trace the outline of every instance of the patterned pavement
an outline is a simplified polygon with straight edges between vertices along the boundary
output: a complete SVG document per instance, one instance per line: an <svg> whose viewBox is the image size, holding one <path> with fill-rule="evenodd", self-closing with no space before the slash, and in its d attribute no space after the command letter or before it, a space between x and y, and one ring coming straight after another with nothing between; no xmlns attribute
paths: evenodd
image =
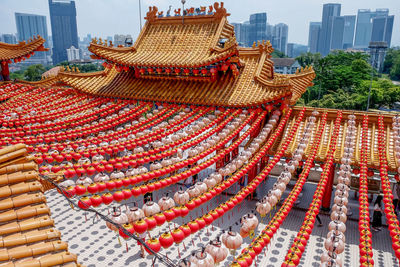
<svg viewBox="0 0 400 267"><path fill-rule="evenodd" d="M139 248L134 240L125 241L121 237L119 242L117 234L108 229L104 222L80 210L73 210L65 199L55 190L49 190L46 195L56 227L61 231L63 240L68 241L70 251L78 255L78 261L89 267L98 266L151 266L153 258L148 255L144 259L139 256ZM315 189L315 184L306 184L299 204L293 209L276 234L267 249L260 254L253 265L270 267L280 266L304 218L304 210L308 207ZM169 259L176 263L179 261L178 250L181 257L189 256L192 250L202 247L221 233L221 229L228 229L230 225L234 231L239 231L239 218L243 215L255 209L256 200L247 200L242 202L241 207L236 207L219 219L212 225L185 239L184 244L174 245L167 250L161 250L162 255L167 251ZM354 213L347 222L346 241L345 251L341 254L344 267L358 266L359 257L358 244L359 237L358 232L358 222L352 218L358 218L357 201L349 196L349 205ZM323 222L322 228L316 224L299 266L320 266L320 256L324 251L324 243L330 220L329 215L320 215ZM399 266L392 250L390 237L387 228L379 232L373 232L372 242L373 240L375 266ZM222 195L215 198L208 205L203 205L189 213L188 218L194 218L218 205L221 201L225 201L230 196ZM257 189L258 196L263 196L271 187L276 178L270 177L270 179ZM167 191L171 192L177 189L177 185L163 190L154 196L156 201ZM157 236L168 229L168 225L164 225L161 230L157 229L150 232L152 236ZM258 231L262 230L269 219L268 214L258 227ZM228 266L234 256L230 256L219 266ZM250 243L251 239L245 238L242 247L238 252ZM190 219L177 218L174 222L179 224ZM121 202L120 208L124 211L126 203ZM102 213L107 215L108 211L103 205ZM157 261L154 266L165 266ZM142 203L142 198L137 198L138 203ZM125 250L128 244L129 250ZM171 230L174 223L171 223Z"/></svg>

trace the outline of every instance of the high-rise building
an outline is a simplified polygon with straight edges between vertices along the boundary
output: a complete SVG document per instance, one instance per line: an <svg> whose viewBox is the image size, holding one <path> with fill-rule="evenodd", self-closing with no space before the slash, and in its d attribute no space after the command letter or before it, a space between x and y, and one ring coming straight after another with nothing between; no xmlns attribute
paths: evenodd
<svg viewBox="0 0 400 267"><path fill-rule="evenodd" d="M66 49L67 55L68 62L69 61L80 60L81 58L81 50L79 48L75 48L74 46L69 47L71 48Z"/></svg>
<svg viewBox="0 0 400 267"><path fill-rule="evenodd" d="M247 46L251 46L254 42L262 41L267 39L267 13L263 12L265 13L259 13L251 14L250 17L249 24L250 22L249 29L249 35L247 39Z"/></svg>
<svg viewBox="0 0 400 267"><path fill-rule="evenodd" d="M286 55L290 58L294 57L294 45L296 44L292 43L288 43L287 46L287 50Z"/></svg>
<svg viewBox="0 0 400 267"><path fill-rule="evenodd" d="M388 9L377 9L376 11L372 11L369 9L359 9L358 12L357 18L355 38L354 43L354 47L358 49L367 49L372 36L373 18L376 17L386 17L390 14Z"/></svg>
<svg viewBox="0 0 400 267"><path fill-rule="evenodd" d="M322 24L321 22L310 22L309 28L308 47L308 51L312 53L316 53L318 49L318 42Z"/></svg>
<svg viewBox="0 0 400 267"><path fill-rule="evenodd" d="M330 50L331 48L331 50L352 48L353 44L353 40L355 23L356 16L338 16L333 18L332 30Z"/></svg>
<svg viewBox="0 0 400 267"><path fill-rule="evenodd" d="M393 27L394 18L393 14L392 16L384 16L376 17L372 19L372 27L371 42L386 42L388 47L390 47L391 40Z"/></svg>
<svg viewBox="0 0 400 267"><path fill-rule="evenodd" d="M15 17L17 29L18 41L27 41L34 36L39 35L46 40L48 39L48 33L47 28L46 17L41 15L20 13L15 13ZM25 61L27 63L38 63L47 64L48 62L47 55L50 53L46 52L36 52L30 59ZM45 47L49 46L47 40L44 45Z"/></svg>
<svg viewBox="0 0 400 267"><path fill-rule="evenodd" d="M131 39L132 39L131 35L127 34L129 35L115 34L114 37L114 45L116 46L120 45L125 46L125 44L126 40L130 38Z"/></svg>
<svg viewBox="0 0 400 267"><path fill-rule="evenodd" d="M16 36L13 34L2 34L0 37L0 41L5 43L12 44L16 44L17 42Z"/></svg>
<svg viewBox="0 0 400 267"><path fill-rule="evenodd" d="M53 65L63 61L67 61L67 49L71 47L71 46L78 47L78 39L76 17L76 13L75 2L72 0L49 0L50 17L52 30L53 44L54 45L53 52Z"/></svg>
<svg viewBox="0 0 400 267"><path fill-rule="evenodd" d="M334 17L340 16L341 8L341 4L331 3L323 5L322 22L321 30L318 41L318 52L325 56L326 55L330 52L331 48L331 42L332 32Z"/></svg>
<svg viewBox="0 0 400 267"><path fill-rule="evenodd" d="M288 31L288 25L287 25L283 23L279 23L274 26L272 32L272 47L286 54L287 52Z"/></svg>

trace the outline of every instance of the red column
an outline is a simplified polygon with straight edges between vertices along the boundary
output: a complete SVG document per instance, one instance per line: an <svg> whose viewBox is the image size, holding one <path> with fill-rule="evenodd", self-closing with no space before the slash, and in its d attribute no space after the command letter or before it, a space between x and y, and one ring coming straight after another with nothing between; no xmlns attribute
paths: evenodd
<svg viewBox="0 0 400 267"><path fill-rule="evenodd" d="M322 209L326 211L329 211L330 209L331 199L333 187L333 183L335 174L335 164L332 164L330 168L329 176L322 201Z"/></svg>
<svg viewBox="0 0 400 267"><path fill-rule="evenodd" d="M231 153L232 154L231 158L232 160L236 158L238 156L239 152L239 146L235 148ZM238 138L239 140L239 134L238 134L232 139L232 143L234 143Z"/></svg>
<svg viewBox="0 0 400 267"><path fill-rule="evenodd" d="M1 61L1 70L2 68L1 74L3 78L4 81L8 81L10 80L9 75L9 71L8 62L6 61Z"/></svg>

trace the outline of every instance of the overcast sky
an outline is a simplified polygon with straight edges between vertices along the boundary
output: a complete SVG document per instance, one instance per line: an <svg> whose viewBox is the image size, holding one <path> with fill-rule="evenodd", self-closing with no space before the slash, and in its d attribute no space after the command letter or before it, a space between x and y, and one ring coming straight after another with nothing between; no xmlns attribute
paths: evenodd
<svg viewBox="0 0 400 267"><path fill-rule="evenodd" d="M323 3L342 3L341 15L356 15L358 9L364 9L389 8L390 14L395 16L392 39L392 46L400 46L400 0L343 0L337 1L313 0L225 0L225 6L232 15L227 19L231 22L242 22L248 20L250 13L267 12L268 23L275 24L282 22L289 25L289 42L307 44L309 21L321 21ZM81 38L89 33L98 37L114 36L114 34L131 34L135 39L139 31L139 0L76 0L78 33ZM16 33L15 12L38 14L47 16L48 31L51 35L48 0L0 0L1 5L0 12L0 33ZM169 4L176 8L181 7L181 0L142 0L142 17L144 17L150 5L155 5L166 14ZM209 5L215 2L208 0L186 0L186 7L191 6Z"/></svg>

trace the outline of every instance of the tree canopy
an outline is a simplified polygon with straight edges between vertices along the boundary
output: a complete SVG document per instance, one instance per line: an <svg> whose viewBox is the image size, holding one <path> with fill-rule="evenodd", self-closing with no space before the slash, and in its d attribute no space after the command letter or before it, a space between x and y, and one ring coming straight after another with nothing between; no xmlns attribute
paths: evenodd
<svg viewBox="0 0 400 267"><path fill-rule="evenodd" d="M394 102L399 100L400 91L400 87L393 84L390 80L382 78L378 78L375 72L368 63L369 55L361 53L349 53L341 51L336 51L323 58L319 54L305 53L296 58L301 66L313 65L316 75L314 82L314 86L308 88L305 94L303 94L302 99L296 104L310 106L332 108L346 109L365 110L367 105L367 101L371 79L371 72L374 72L374 79L372 83L371 91L370 108L388 108L392 107Z"/></svg>

